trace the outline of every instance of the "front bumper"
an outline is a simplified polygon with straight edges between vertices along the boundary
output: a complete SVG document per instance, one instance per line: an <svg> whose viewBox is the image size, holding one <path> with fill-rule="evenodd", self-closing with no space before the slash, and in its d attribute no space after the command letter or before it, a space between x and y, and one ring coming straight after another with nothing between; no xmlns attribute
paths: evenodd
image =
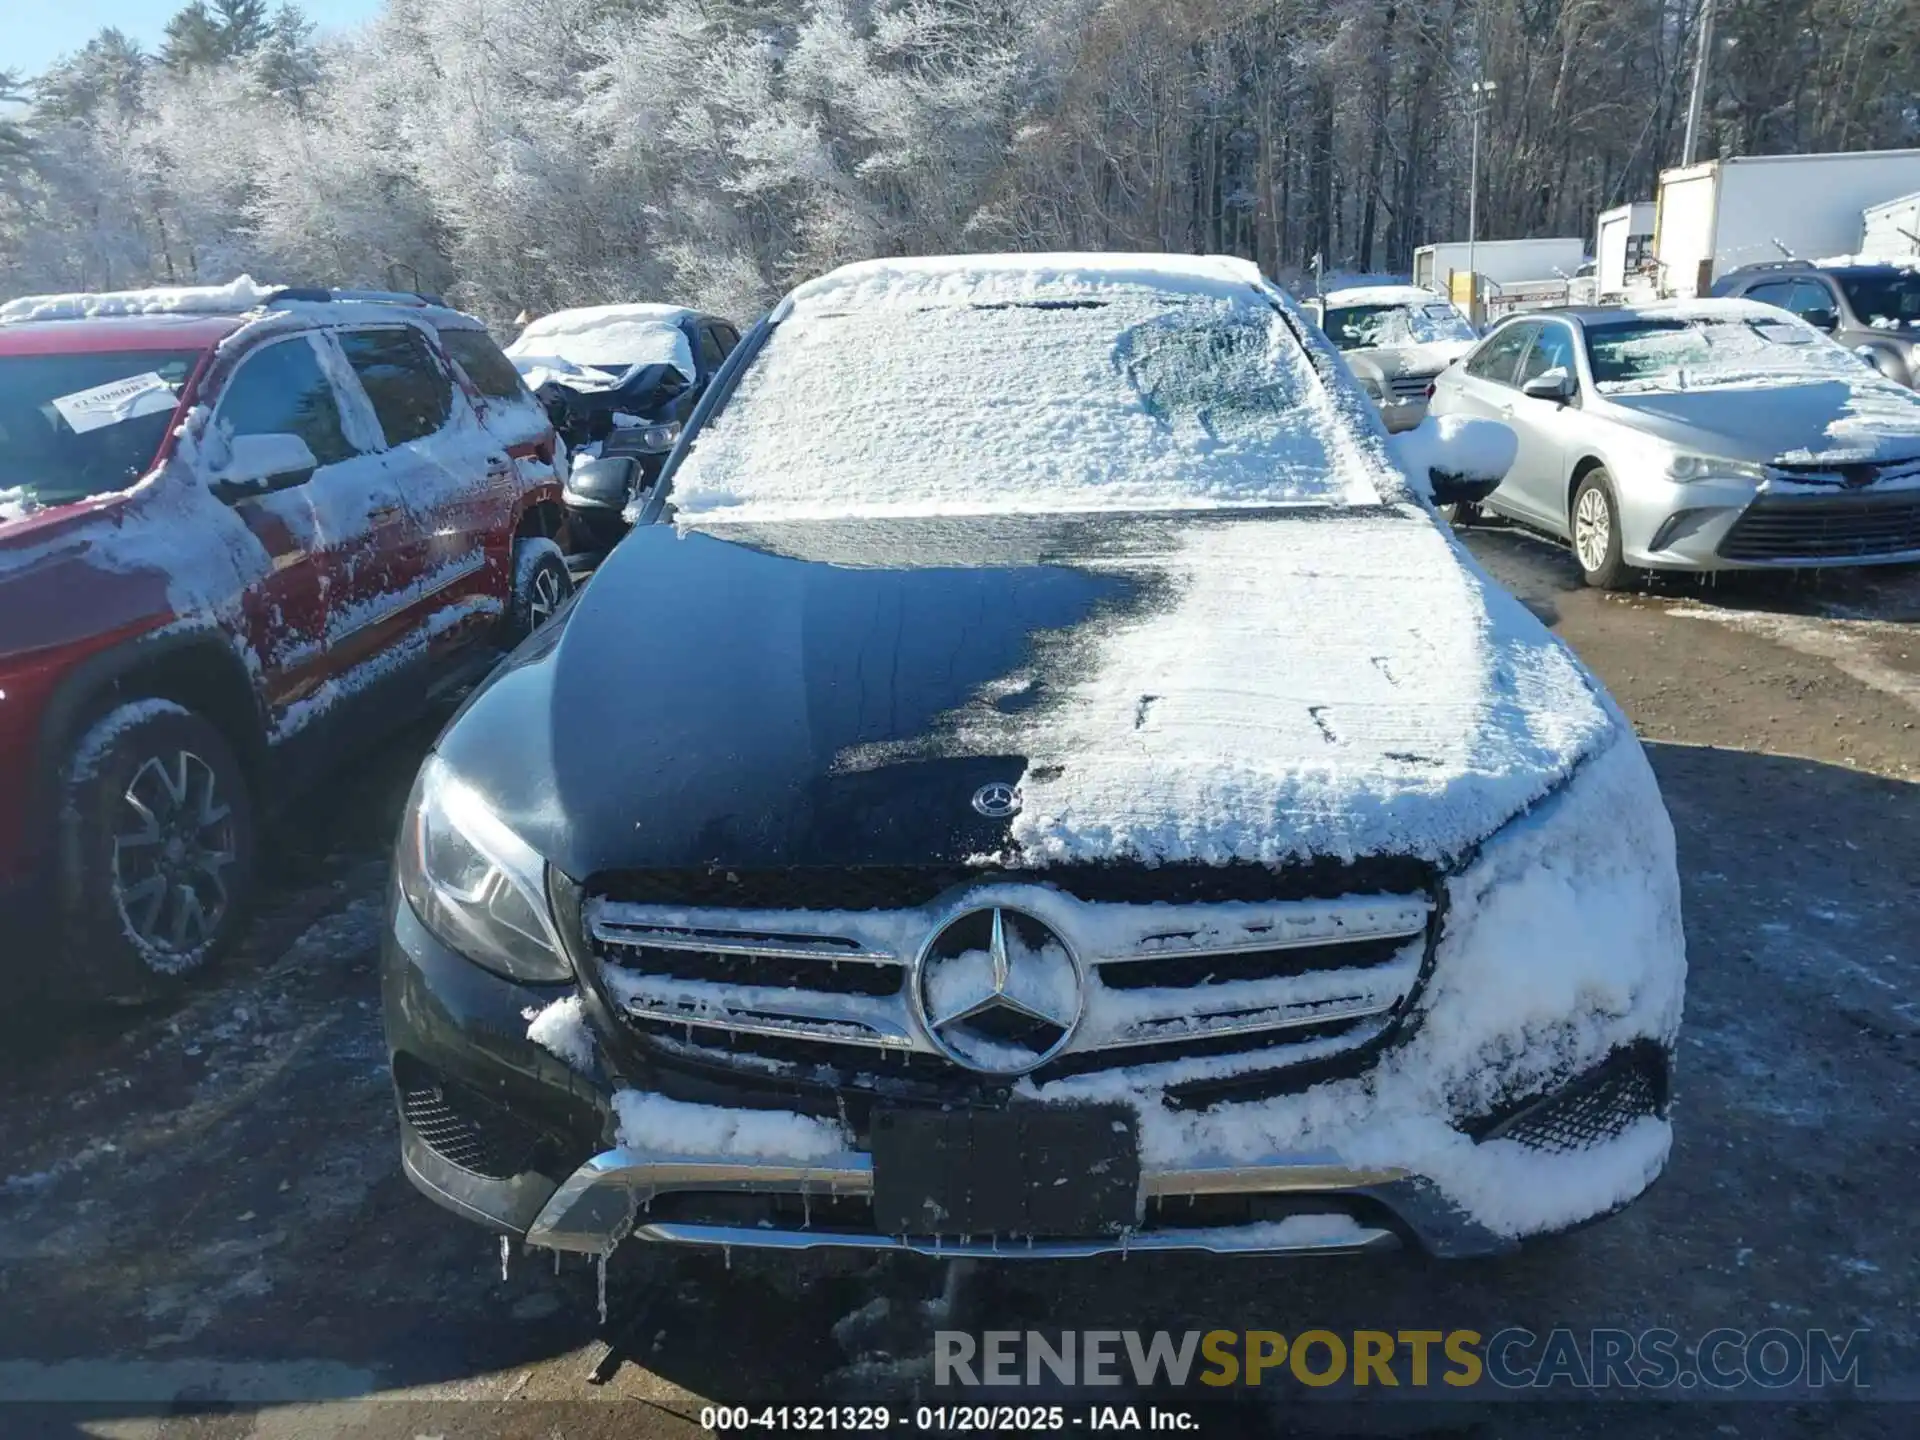
<svg viewBox="0 0 1920 1440"><path fill-rule="evenodd" d="M1869 487L1856 491L1760 493L1751 483L1707 481L1682 484L1657 478L1640 478L1625 486L1620 496L1624 559L1640 568L1695 571L1790 569L1920 563L1920 486Z"/></svg>

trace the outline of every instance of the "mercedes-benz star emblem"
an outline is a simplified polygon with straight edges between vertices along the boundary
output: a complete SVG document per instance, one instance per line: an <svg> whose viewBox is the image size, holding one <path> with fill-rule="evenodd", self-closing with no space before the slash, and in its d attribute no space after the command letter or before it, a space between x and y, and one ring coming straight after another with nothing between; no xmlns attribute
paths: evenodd
<svg viewBox="0 0 1920 1440"><path fill-rule="evenodd" d="M1061 1052L1071 1037L1083 1007L1084 982L1080 963L1066 942L1045 923L1016 908L992 907L963 912L940 927L921 950L916 967L915 992L920 1015L935 1046L958 1065L987 1074L1014 1076L1029 1072Z"/></svg>
<svg viewBox="0 0 1920 1440"><path fill-rule="evenodd" d="M1010 817L1019 811L1021 802L1013 786L1004 782L995 782L980 787L974 794L971 801L972 807L980 814L989 818L999 819Z"/></svg>

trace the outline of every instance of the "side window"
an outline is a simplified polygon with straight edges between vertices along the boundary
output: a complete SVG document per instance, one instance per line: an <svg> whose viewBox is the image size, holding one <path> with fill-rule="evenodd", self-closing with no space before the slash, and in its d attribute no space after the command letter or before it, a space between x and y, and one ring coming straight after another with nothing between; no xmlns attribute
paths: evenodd
<svg viewBox="0 0 1920 1440"><path fill-rule="evenodd" d="M345 436L338 401L309 339L303 335L269 344L243 359L224 391L216 409L216 421L234 435L293 434L305 441L318 463L323 466L351 458L358 452Z"/></svg>
<svg viewBox="0 0 1920 1440"><path fill-rule="evenodd" d="M1475 354L1466 366L1467 374L1504 385L1514 385L1514 374L1522 353L1540 328L1537 324L1514 323L1496 332Z"/></svg>
<svg viewBox="0 0 1920 1440"><path fill-rule="evenodd" d="M740 337L736 329L726 322L714 322L713 329L723 354L729 354L738 345Z"/></svg>
<svg viewBox="0 0 1920 1440"><path fill-rule="evenodd" d="M1838 308L1835 298L1823 284L1814 281L1802 280L1795 283L1786 307L1801 318L1810 320L1830 317Z"/></svg>
<svg viewBox="0 0 1920 1440"><path fill-rule="evenodd" d="M445 330L440 332L443 347L482 395L494 399L513 400L522 398L528 393L517 371L487 334L479 330Z"/></svg>
<svg viewBox="0 0 1920 1440"><path fill-rule="evenodd" d="M442 427L451 413L451 385L423 337L409 325L391 328L340 332L337 339L378 417L388 444L397 445L432 434Z"/></svg>
<svg viewBox="0 0 1920 1440"><path fill-rule="evenodd" d="M1536 341L1528 352L1519 372L1518 381L1521 385L1555 368L1562 368L1570 375L1576 375L1571 336L1565 326L1555 323L1541 324Z"/></svg>
<svg viewBox="0 0 1920 1440"><path fill-rule="evenodd" d="M702 322L696 328L695 358L697 371L703 376L709 376L724 361L725 349L717 340L712 324Z"/></svg>
<svg viewBox="0 0 1920 1440"><path fill-rule="evenodd" d="M1769 281L1752 287L1746 291L1743 298L1784 309L1791 308L1790 302L1795 286L1792 281Z"/></svg>

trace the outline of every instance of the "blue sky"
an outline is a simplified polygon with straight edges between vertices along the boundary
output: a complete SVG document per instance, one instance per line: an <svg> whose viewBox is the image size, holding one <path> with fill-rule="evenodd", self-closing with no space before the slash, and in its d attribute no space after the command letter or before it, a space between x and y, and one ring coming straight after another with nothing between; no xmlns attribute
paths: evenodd
<svg viewBox="0 0 1920 1440"><path fill-rule="evenodd" d="M98 31L110 26L119 28L148 50L158 47L166 23L186 0L52 0L51 4L29 0L0 0L0 7L11 12L0 41L0 69L11 69L25 76L36 75L61 56L79 49ZM313 0L300 6L322 31L350 28L371 17L380 7L380 0Z"/></svg>

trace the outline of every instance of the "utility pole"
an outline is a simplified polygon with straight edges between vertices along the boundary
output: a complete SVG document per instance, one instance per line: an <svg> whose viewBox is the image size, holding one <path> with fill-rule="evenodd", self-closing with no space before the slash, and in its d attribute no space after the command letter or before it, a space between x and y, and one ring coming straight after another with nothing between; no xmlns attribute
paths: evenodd
<svg viewBox="0 0 1920 1440"><path fill-rule="evenodd" d="M1698 41L1683 142L1682 166L1689 166L1695 163L1699 126L1704 100L1712 34L1713 0L1701 0L1698 24Z"/></svg>
<svg viewBox="0 0 1920 1440"><path fill-rule="evenodd" d="M1497 85L1493 81L1477 80L1469 85L1472 106L1471 122L1469 205L1468 266L1470 282L1469 314L1474 324L1479 325L1478 285L1476 259L1477 230L1478 158L1481 115L1485 99L1495 92Z"/></svg>

